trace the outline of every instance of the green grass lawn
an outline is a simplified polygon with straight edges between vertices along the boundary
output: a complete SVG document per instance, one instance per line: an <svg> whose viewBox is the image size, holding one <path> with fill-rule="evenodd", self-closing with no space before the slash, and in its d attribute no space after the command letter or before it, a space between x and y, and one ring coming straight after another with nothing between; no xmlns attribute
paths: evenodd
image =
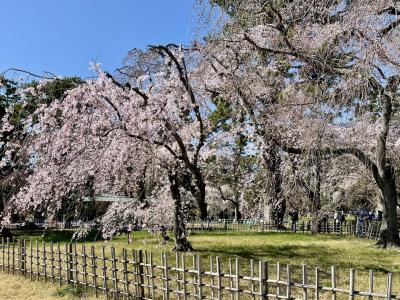
<svg viewBox="0 0 400 300"><path fill-rule="evenodd" d="M239 258L241 274L249 274L250 260L266 260L269 264L269 278L276 278L276 262L280 262L282 267L281 275L284 280L286 264L290 264L293 270L292 279L301 283L301 264L309 265L309 282L313 282L314 271L316 266L321 267L321 283L325 286L330 286L330 267L334 264L337 268L338 280L338 286L347 289L349 280L349 268L356 268L356 289L368 291L368 270L373 270L375 275L375 285L377 289L384 291L386 280L386 273L390 272L394 273L393 288L394 292L400 293L400 249L380 249L373 247L374 241L345 236L330 234L313 235L309 234L273 233L242 233L238 232L226 233L212 233L203 232L190 234L189 239L195 251L188 254L188 268L191 263L191 255L201 255L203 270L209 271L209 256L220 256L222 272L228 272L228 258ZM121 256L122 248L131 249L142 249L153 253L155 263L159 265L161 253L165 252L169 253L169 265L173 266L175 262L175 255L171 250L173 246L173 242L164 243L159 235L153 235L147 232L133 232L133 244L128 244L126 235L117 236L111 241L82 242L77 244L77 250L80 251L80 244L94 245L99 256L101 247L106 247L106 255L109 257L111 246L115 248L117 257ZM71 233L65 232L61 234L50 233L42 237L24 237L64 243L69 241ZM253 264L257 267L257 261Z"/></svg>

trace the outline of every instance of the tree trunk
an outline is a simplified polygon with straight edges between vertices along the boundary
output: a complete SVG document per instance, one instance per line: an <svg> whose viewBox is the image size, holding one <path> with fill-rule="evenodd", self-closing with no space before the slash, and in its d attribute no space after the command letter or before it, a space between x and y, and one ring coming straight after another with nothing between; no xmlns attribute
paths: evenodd
<svg viewBox="0 0 400 300"><path fill-rule="evenodd" d="M233 201L232 204L233 202L234 210L234 215L235 213L234 218L237 223L241 218L241 214L239 208L239 202Z"/></svg>
<svg viewBox="0 0 400 300"><path fill-rule="evenodd" d="M397 196L395 180L394 174L393 170L386 170L384 178L381 179L381 183L379 185L382 196L381 199L383 211L383 217L381 227L381 232L379 240L377 244L378 245L385 248L388 247L399 246L400 244L399 232L398 228L399 226L397 218Z"/></svg>
<svg viewBox="0 0 400 300"><path fill-rule="evenodd" d="M382 196L383 218L381 228L381 234L378 243L379 245L384 247L393 246L400 246L399 234L397 216L397 196L395 178L395 172L390 160L386 157L387 147L386 139L389 133L391 116L393 112L392 103L399 81L396 77L388 81L388 84L386 89L381 96L382 111L380 123L380 131L377 139L376 152L376 169L373 173L375 181L380 189Z"/></svg>
<svg viewBox="0 0 400 300"><path fill-rule="evenodd" d="M265 210L270 212L270 220L266 220L268 221L272 220L274 226L278 228L282 228L283 220L286 209L286 202L283 196L282 189L281 159L278 146L273 142L269 144L268 151L263 155L264 159L267 166L268 174L268 190L269 194L267 197L266 207Z"/></svg>
<svg viewBox="0 0 400 300"><path fill-rule="evenodd" d="M179 190L179 180L177 174L171 172L169 173L170 189L171 195L173 199L174 203L174 234L175 242L174 251L189 251L193 250L193 249L190 243L187 239L186 233L186 229L184 216L182 212L182 207L181 194Z"/></svg>
<svg viewBox="0 0 400 300"><path fill-rule="evenodd" d="M196 198L199 209L200 215L200 219L203 220L207 219L208 215L207 208L207 204L205 200L206 192L206 185L201 174L197 174L196 177L196 185L198 190L197 193Z"/></svg>

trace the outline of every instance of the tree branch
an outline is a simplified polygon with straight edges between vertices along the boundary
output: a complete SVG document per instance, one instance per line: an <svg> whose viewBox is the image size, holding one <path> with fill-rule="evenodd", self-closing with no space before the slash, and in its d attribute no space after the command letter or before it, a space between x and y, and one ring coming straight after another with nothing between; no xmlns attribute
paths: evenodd
<svg viewBox="0 0 400 300"><path fill-rule="evenodd" d="M178 71L180 80L184 86L187 92L192 103L196 118L199 123L200 134L199 139L194 155L194 165L197 165L198 157L199 157L199 153L205 142L206 135L205 134L205 129L199 106L197 103L196 98L189 82L189 81L185 64L181 65L176 57L169 48L168 46L177 47L173 44L165 46L157 45L159 46L150 46L150 48L165 52L168 56L174 63Z"/></svg>

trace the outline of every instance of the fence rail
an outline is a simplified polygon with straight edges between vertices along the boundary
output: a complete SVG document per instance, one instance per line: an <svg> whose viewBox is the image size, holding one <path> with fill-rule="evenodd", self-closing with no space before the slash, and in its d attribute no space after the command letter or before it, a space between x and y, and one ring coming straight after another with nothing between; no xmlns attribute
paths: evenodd
<svg viewBox="0 0 400 300"><path fill-rule="evenodd" d="M296 223L296 227L292 227L292 223L288 221L284 222L280 227L270 223L259 222L252 220L240 220L239 222L235 222L232 220L224 220L205 222L189 222L186 226L187 230L192 231L234 231L257 232L267 232L276 231L283 232L287 231L306 232L311 232L311 221L301 221ZM372 239L378 239L380 234L381 221L366 221L362 223L358 223L355 221L351 220L340 223L332 219L320 223L317 230L321 233L328 233L350 235Z"/></svg>
<svg viewBox="0 0 400 300"><path fill-rule="evenodd" d="M2 240L0 255L0 269L9 274L20 274L35 280L44 280L60 286L67 284L81 287L97 296L115 299L282 299L353 299L363 297L367 299L400 299L400 286L395 284L393 273L357 272L357 282L355 269L345 270L332 267L328 270L317 267L283 265L279 263L272 264L265 261L246 260L237 258L222 259L218 257L202 257L198 255L173 254L163 253L157 258L151 253L145 251L130 249L123 249L118 252L112 247L96 249L93 245L88 247L82 244L71 243L59 244L21 240L12 243Z"/></svg>

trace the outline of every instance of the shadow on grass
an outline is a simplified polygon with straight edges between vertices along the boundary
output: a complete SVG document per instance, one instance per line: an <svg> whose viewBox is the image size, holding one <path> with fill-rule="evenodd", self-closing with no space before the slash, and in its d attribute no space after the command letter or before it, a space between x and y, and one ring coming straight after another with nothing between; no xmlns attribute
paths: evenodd
<svg viewBox="0 0 400 300"><path fill-rule="evenodd" d="M283 260L287 261L292 259L298 261L303 259L307 259L311 257L315 258L326 255L329 251L325 251L325 247L312 245L308 246L292 245L269 245L265 247L256 247L234 246L230 246L229 249L222 248L204 249L196 249L196 252L206 255L218 255L222 256L231 257L235 256L246 259L266 260L270 260L274 262Z"/></svg>
<svg viewBox="0 0 400 300"><path fill-rule="evenodd" d="M41 231L27 232L22 234L16 235L15 238L20 239L24 239L28 240L29 239L48 242L52 241L54 243L64 243L73 242L74 230L43 230ZM104 240L102 238L101 232L97 230L93 230L83 239L75 242L92 242Z"/></svg>

